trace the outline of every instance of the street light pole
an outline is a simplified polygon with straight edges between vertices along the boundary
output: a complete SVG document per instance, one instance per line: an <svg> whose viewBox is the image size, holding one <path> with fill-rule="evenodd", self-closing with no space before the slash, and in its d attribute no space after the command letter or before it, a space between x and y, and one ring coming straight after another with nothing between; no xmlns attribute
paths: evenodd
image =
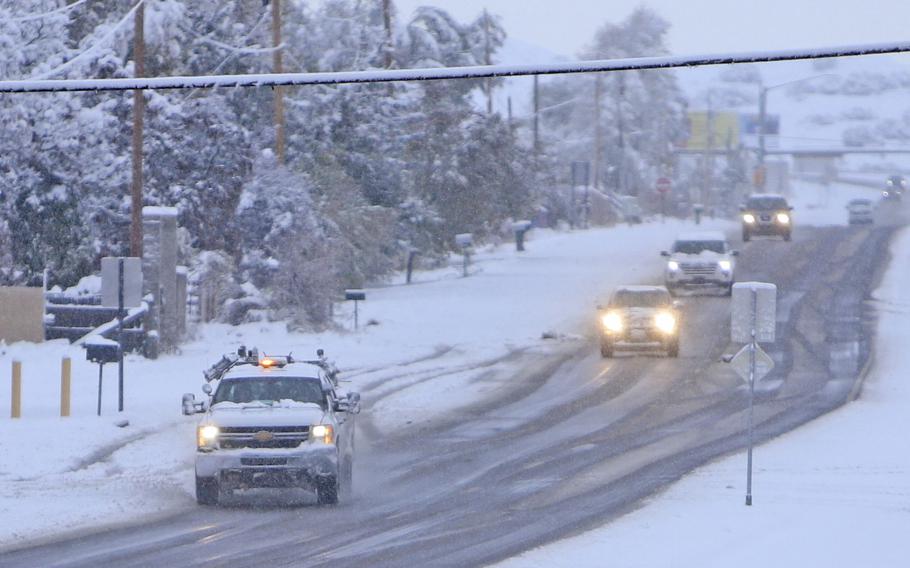
<svg viewBox="0 0 910 568"><path fill-rule="evenodd" d="M760 85L759 95L758 136L758 155L757 153L759 178L761 183L756 183L757 186L764 187L765 176L766 146L766 128L765 130L767 115L767 95L769 91L778 88L808 81L824 77L832 77L838 75L833 73L825 73L769 86Z"/></svg>
<svg viewBox="0 0 910 568"><path fill-rule="evenodd" d="M759 101L759 113L758 136L759 140L758 159L759 167L763 168L765 163L766 150L765 135L765 128L767 104L767 93L769 88L763 86L760 88Z"/></svg>

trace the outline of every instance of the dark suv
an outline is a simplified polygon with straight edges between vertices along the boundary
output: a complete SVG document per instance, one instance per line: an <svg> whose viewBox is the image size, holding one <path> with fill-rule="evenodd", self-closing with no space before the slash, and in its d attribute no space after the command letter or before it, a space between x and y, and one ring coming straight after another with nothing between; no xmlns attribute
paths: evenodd
<svg viewBox="0 0 910 568"><path fill-rule="evenodd" d="M741 207L742 233L743 242L748 242L753 235L760 235L781 236L786 242L791 240L793 222L791 213L792 208L783 196L770 194L753 194L748 197L745 204Z"/></svg>

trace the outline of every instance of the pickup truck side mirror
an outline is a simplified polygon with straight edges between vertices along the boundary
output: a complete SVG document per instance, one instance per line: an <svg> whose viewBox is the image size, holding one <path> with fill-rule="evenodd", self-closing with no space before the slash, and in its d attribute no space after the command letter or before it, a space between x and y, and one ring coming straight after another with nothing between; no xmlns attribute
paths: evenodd
<svg viewBox="0 0 910 568"><path fill-rule="evenodd" d="M360 394L356 392L348 392L346 398L336 400L334 404L334 409L339 412L346 412L352 414L360 414Z"/></svg>
<svg viewBox="0 0 910 568"><path fill-rule="evenodd" d="M736 257L740 255L740 251L736 250L732 250L734 251L731 251L731 256L732 256Z"/></svg>
<svg viewBox="0 0 910 568"><path fill-rule="evenodd" d="M197 402L193 393L187 393L182 396L182 413L187 416L205 412L209 404L205 401Z"/></svg>
<svg viewBox="0 0 910 568"><path fill-rule="evenodd" d="M195 396L191 393L187 393L182 396L182 413L185 415L191 415L195 414Z"/></svg>
<svg viewBox="0 0 910 568"><path fill-rule="evenodd" d="M667 251L661 251L660 254L663 257L667 257L671 256L669 252Z"/></svg>

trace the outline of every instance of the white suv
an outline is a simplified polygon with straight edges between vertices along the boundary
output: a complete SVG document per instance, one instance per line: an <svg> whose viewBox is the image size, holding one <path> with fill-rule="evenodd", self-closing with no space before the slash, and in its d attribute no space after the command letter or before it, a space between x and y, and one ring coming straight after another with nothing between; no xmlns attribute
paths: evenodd
<svg viewBox="0 0 910 568"><path fill-rule="evenodd" d="M215 505L222 496L237 490L262 487L297 487L314 491L320 504L337 504L340 490L350 492L354 444L354 417L359 411L359 393L344 393L337 383L337 370L318 351L319 359L310 361L296 361L291 357L260 357L257 351L241 348L236 355L228 355L205 373L206 381L218 383L214 390L208 383L202 386L209 399L197 403L192 393L183 396L183 414L204 414L197 427L196 494L198 504Z"/></svg>
<svg viewBox="0 0 910 568"><path fill-rule="evenodd" d="M725 236L720 232L700 232L680 235L674 243L671 251L664 251L660 254L668 259L665 270L665 285L672 294L681 289L722 289L726 295L730 295L735 281L735 258L739 253L731 248Z"/></svg>

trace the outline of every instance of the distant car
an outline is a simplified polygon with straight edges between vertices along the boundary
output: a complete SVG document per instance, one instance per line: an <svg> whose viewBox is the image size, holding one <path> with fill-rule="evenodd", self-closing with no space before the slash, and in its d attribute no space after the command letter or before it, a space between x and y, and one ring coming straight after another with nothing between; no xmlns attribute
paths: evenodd
<svg viewBox="0 0 910 568"><path fill-rule="evenodd" d="M791 241L793 223L792 214L792 209L784 196L772 194L752 194L747 199L745 203L741 208L742 230L742 238L744 242L750 241L752 236L759 235L780 236L786 241Z"/></svg>
<svg viewBox="0 0 910 568"><path fill-rule="evenodd" d="M885 187L882 192L882 199L888 201L901 201L903 195L907 188L908 181L904 176L898 175L888 177L885 183Z"/></svg>
<svg viewBox="0 0 910 568"><path fill-rule="evenodd" d="M873 205L872 201L868 199L852 199L846 206L848 213L848 222L850 225L859 224L870 224L874 223Z"/></svg>
<svg viewBox="0 0 910 568"><path fill-rule="evenodd" d="M668 290L662 286L622 286L615 291L606 307L599 307L599 317L601 356L607 358L613 357L617 350L664 350L668 357L679 357L679 313Z"/></svg>
<svg viewBox="0 0 910 568"><path fill-rule="evenodd" d="M661 255L669 258L665 270L665 285L672 295L679 289L720 289L730 296L735 278L735 258L739 253L731 248L724 234L720 232L686 233L679 236L674 243L671 251L662 251Z"/></svg>

